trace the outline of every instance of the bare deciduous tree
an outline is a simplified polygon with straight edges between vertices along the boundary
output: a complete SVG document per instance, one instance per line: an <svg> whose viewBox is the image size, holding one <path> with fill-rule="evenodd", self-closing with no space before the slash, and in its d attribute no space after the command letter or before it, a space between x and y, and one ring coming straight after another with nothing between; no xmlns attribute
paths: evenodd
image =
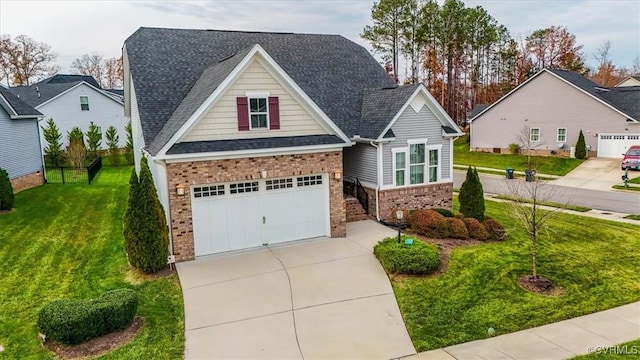
<svg viewBox="0 0 640 360"><path fill-rule="evenodd" d="M3 73L2 75L7 78L7 82L15 86L28 85L34 80L51 75L57 72L59 68L54 63L57 57L56 53L52 51L50 45L39 42L25 35L21 35L17 36L13 39L7 35L0 40L0 65L2 65Z"/></svg>
<svg viewBox="0 0 640 360"><path fill-rule="evenodd" d="M123 67L122 56L108 59L105 62L105 73L102 86L106 88L111 89L121 88L123 85Z"/></svg>
<svg viewBox="0 0 640 360"><path fill-rule="evenodd" d="M84 54L79 58L75 59L72 63L71 68L74 73L92 76L103 88L112 89L122 87L123 76L122 57L106 59L101 54Z"/></svg>

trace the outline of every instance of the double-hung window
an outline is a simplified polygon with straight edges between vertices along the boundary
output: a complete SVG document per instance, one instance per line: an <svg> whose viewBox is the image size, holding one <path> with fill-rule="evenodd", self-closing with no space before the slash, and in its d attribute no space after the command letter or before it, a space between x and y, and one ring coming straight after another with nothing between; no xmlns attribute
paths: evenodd
<svg viewBox="0 0 640 360"><path fill-rule="evenodd" d="M428 146L426 140L420 141L416 141L410 140L407 148L392 148L393 168L393 185L400 186L420 184L436 182L440 181L441 173L441 153L442 145L434 145Z"/></svg>
<svg viewBox="0 0 640 360"><path fill-rule="evenodd" d="M566 142L567 136L567 128L558 128L557 131L557 142L562 143Z"/></svg>
<svg viewBox="0 0 640 360"><path fill-rule="evenodd" d="M249 98L249 110L251 129L268 129L268 118L267 97L256 97L254 98Z"/></svg>
<svg viewBox="0 0 640 360"><path fill-rule="evenodd" d="M532 142L536 142L540 141L540 128L531 128L530 131L530 141Z"/></svg>
<svg viewBox="0 0 640 360"><path fill-rule="evenodd" d="M80 96L80 100L81 110L84 111L88 111L89 109L89 101L88 96Z"/></svg>

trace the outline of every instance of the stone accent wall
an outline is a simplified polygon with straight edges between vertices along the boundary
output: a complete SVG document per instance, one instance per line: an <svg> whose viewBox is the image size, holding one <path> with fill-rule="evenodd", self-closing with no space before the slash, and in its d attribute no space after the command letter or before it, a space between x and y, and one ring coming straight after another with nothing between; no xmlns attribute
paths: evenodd
<svg viewBox="0 0 640 360"><path fill-rule="evenodd" d="M42 171L37 171L37 172L22 176L17 178L11 179L12 186L14 191L14 193L44 184L44 175Z"/></svg>
<svg viewBox="0 0 640 360"><path fill-rule="evenodd" d="M414 209L441 208L452 209L453 204L452 199L453 183L441 183L437 184L429 184L425 185L383 190L379 190L380 219L388 221L395 221L395 211L398 209ZM369 194L371 214L375 216L375 189L365 188Z"/></svg>
<svg viewBox="0 0 640 360"><path fill-rule="evenodd" d="M274 156L221 160L168 163L166 167L168 180L170 217L174 254L178 262L195 259L192 218L191 195L189 191L191 185L212 184L248 180L261 180L261 171L267 171L267 178L273 178L315 174L328 173L330 204L330 224L332 237L346 237L346 205L343 197L342 180L336 180L333 175L335 170L342 170L342 151L292 155ZM179 183L187 186L185 196L177 196L175 189Z"/></svg>
<svg viewBox="0 0 640 360"><path fill-rule="evenodd" d="M531 149L531 155L540 156L549 156L569 158L571 154L570 149ZM511 154L508 148L496 148L498 149L490 148L472 148L471 151L477 152L494 153L507 154ZM588 157L597 157L597 151L588 151ZM521 151L520 154L526 154L526 151Z"/></svg>

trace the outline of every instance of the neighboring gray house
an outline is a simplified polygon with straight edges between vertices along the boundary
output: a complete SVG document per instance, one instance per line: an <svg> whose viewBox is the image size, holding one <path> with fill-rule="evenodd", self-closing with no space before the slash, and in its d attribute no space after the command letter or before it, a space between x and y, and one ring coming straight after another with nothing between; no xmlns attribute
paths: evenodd
<svg viewBox="0 0 640 360"><path fill-rule="evenodd" d="M534 153L544 155L572 156L581 129L591 156L619 158L631 145L640 144L640 87L636 86L604 88L579 74L567 71L544 69L491 105L479 111L474 110L474 115L470 121L471 127L470 148L474 151L506 153L510 143L523 144L523 130L525 130Z"/></svg>
<svg viewBox="0 0 640 360"><path fill-rule="evenodd" d="M0 87L0 167L7 171L11 180L13 188L15 192L30 188L44 183L44 168L39 138L38 121L42 114L16 97L6 89Z"/></svg>
<svg viewBox="0 0 640 360"><path fill-rule="evenodd" d="M369 196L369 211L380 219L391 219L396 208L452 207L452 139L462 133L422 85L397 86L366 49L341 36L332 35L140 28L124 42L123 52L126 117L131 117L137 165L143 155L149 160L160 199L166 210L171 232L171 252L179 262L203 255L288 241L325 236L342 237L346 236L346 206L342 181L359 179Z"/></svg>
<svg viewBox="0 0 640 360"><path fill-rule="evenodd" d="M8 89L22 100L44 114L44 119L53 118L63 136L63 143L66 144L66 133L76 126L86 133L91 120L99 127L103 135L109 126L116 127L119 137L119 147L124 147L126 143L126 134L125 127L127 123L124 114L124 106L120 95L111 91L103 90L93 77L85 75L72 75L58 74L29 86L15 87ZM101 145L103 149L107 147L104 137ZM41 141L44 149L46 143L41 136Z"/></svg>

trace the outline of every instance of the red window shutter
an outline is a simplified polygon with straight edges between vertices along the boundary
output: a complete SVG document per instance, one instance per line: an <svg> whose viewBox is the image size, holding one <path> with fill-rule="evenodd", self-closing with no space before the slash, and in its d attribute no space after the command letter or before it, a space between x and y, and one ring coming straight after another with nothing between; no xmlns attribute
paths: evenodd
<svg viewBox="0 0 640 360"><path fill-rule="evenodd" d="M250 129L249 124L248 97L237 97L237 106L238 128L239 131L247 131Z"/></svg>
<svg viewBox="0 0 640 360"><path fill-rule="evenodd" d="M275 130L280 129L279 108L279 97L268 97L268 102L269 120L270 130Z"/></svg>

